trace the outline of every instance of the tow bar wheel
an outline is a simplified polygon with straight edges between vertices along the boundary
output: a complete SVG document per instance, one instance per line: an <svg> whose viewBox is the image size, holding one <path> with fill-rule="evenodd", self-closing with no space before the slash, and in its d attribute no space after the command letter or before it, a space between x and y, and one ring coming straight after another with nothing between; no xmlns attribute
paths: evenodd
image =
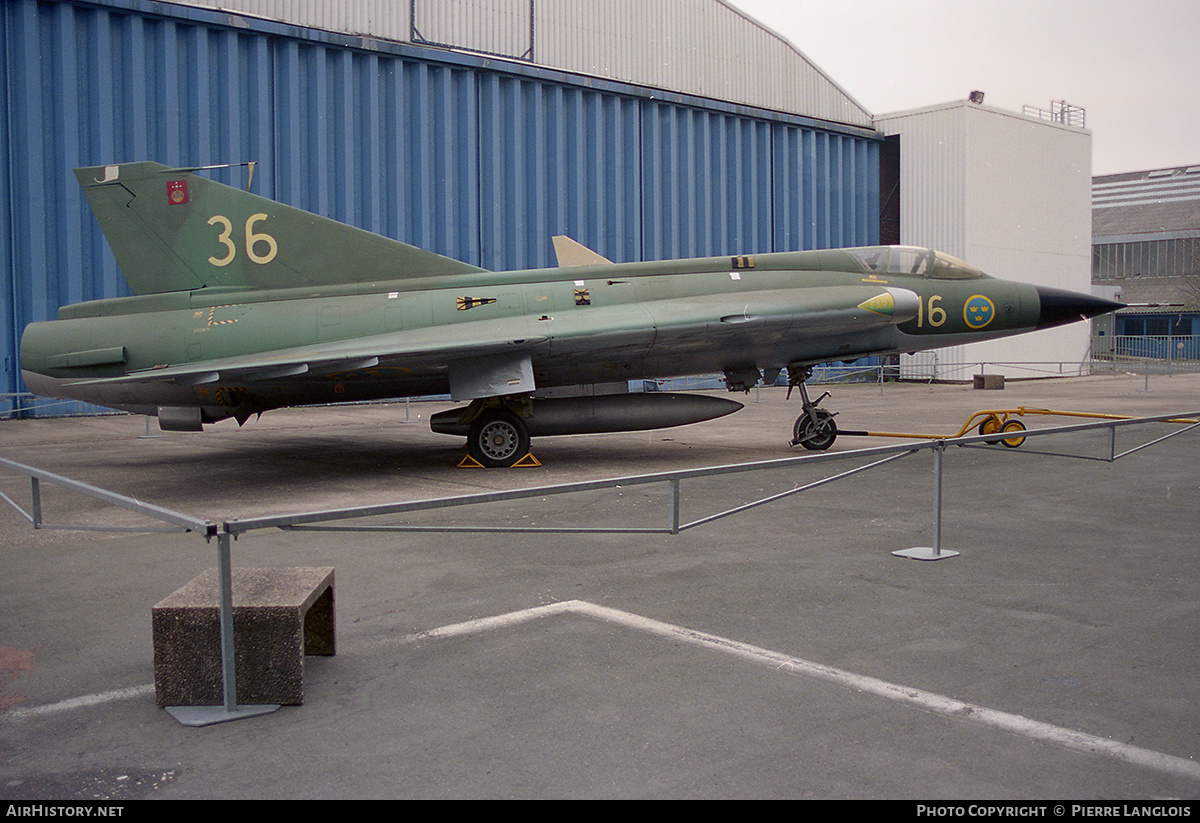
<svg viewBox="0 0 1200 823"><path fill-rule="evenodd" d="M992 414L985 419L978 427L978 432L980 436L994 434L1001 432L1002 422L998 416ZM1000 438L985 441L990 445L994 445L1000 442Z"/></svg>
<svg viewBox="0 0 1200 823"><path fill-rule="evenodd" d="M1025 425L1019 421L1015 420L1008 420L1001 428L1002 433L1006 435L1011 435L1017 432L1027 431ZM1026 438L1022 436L1008 436L1001 440L1004 446L1011 448L1016 448L1020 446L1025 442Z"/></svg>

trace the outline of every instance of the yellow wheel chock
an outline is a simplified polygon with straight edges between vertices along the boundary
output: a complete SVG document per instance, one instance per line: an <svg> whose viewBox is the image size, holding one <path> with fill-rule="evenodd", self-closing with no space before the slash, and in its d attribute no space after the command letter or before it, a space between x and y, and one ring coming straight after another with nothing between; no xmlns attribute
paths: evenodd
<svg viewBox="0 0 1200 823"><path fill-rule="evenodd" d="M530 452L523 457L511 464L508 468L524 468L541 467L542 465L534 455ZM457 464L456 468L486 468L473 457L468 454Z"/></svg>

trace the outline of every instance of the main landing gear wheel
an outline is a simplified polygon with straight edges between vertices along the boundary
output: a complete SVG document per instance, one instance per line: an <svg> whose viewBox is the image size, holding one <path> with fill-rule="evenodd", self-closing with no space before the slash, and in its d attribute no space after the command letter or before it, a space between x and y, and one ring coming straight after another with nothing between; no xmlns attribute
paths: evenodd
<svg viewBox="0 0 1200 823"><path fill-rule="evenodd" d="M527 424L515 413L507 409L489 409L482 412L471 424L468 435L468 453L485 468L510 467L530 452L530 437Z"/></svg>
<svg viewBox="0 0 1200 823"><path fill-rule="evenodd" d="M815 409L813 414L803 413L795 421L793 445L798 444L809 450L818 451L824 451L831 447L836 440L837 428L831 413L821 409ZM816 420L812 420L815 414Z"/></svg>

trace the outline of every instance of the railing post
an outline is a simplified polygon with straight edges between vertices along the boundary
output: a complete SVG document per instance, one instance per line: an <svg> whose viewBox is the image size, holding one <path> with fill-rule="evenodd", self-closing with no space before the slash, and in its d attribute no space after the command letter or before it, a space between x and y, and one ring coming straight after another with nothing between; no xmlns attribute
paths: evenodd
<svg viewBox="0 0 1200 823"><path fill-rule="evenodd" d="M943 507L943 462L945 447L944 441L938 441L933 449L934 471L934 511L933 534L933 553L938 556L941 551L942 517Z"/></svg>
<svg viewBox="0 0 1200 823"><path fill-rule="evenodd" d="M670 479L671 495L671 512L670 533L674 535L680 533L680 481L678 478Z"/></svg>
<svg viewBox="0 0 1200 823"><path fill-rule="evenodd" d="M268 714L281 708L278 704L261 704L238 706L236 680L236 652L234 634L234 619L232 597L232 576L231 543L233 535L227 522L217 530L215 535L218 549L218 610L223 694L224 702L222 707L212 706L166 706L166 710L185 726L203 726Z"/></svg>
<svg viewBox="0 0 1200 823"><path fill-rule="evenodd" d="M231 535L227 530L223 530L217 533L219 590L219 614L224 700L225 712L234 713L237 708L236 669L232 592L231 549Z"/></svg>
<svg viewBox="0 0 1200 823"><path fill-rule="evenodd" d="M42 522L42 511L39 479L31 476L31 505L32 523L34 529L40 529Z"/></svg>
<svg viewBox="0 0 1200 823"><path fill-rule="evenodd" d="M934 460L933 531L932 547L915 547L892 552L893 555L921 560L938 560L958 556L959 552L941 550L942 517L943 501L943 458L946 445L945 441L940 440L933 442L932 449Z"/></svg>

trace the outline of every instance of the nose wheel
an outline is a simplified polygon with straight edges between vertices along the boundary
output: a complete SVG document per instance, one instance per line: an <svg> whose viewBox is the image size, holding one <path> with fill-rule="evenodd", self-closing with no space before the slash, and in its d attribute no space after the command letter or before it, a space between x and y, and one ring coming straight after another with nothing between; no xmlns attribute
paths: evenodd
<svg viewBox="0 0 1200 823"><path fill-rule="evenodd" d="M797 419L794 426L794 436L790 446L801 445L806 449L814 451L824 451L831 447L837 437L837 427L830 412L815 408L808 412L801 414Z"/></svg>
<svg viewBox="0 0 1200 823"><path fill-rule="evenodd" d="M799 390L802 401L802 412L795 422L793 430L793 438L790 443L792 447L799 445L811 451L823 451L829 449L837 438L837 426L833 419L836 414L817 407L823 399L829 396L827 392L818 397L815 402L810 401L806 388L805 382L811 374L811 367L799 371L799 379L791 383Z"/></svg>

